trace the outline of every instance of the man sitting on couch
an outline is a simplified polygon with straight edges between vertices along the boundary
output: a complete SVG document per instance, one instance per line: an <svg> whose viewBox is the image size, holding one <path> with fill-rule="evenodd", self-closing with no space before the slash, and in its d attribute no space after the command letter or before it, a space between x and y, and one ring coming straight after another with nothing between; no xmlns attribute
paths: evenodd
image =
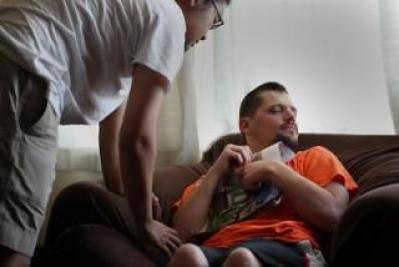
<svg viewBox="0 0 399 267"><path fill-rule="evenodd" d="M245 97L240 108L240 129L246 140L246 146L228 144L207 173L184 190L181 200L174 206L178 208L173 219L173 226L178 232L181 238L186 241L209 228L209 217L219 204L215 196L220 190L220 186L233 177L237 177L243 188L252 192L261 184L270 184L281 190L282 195L242 220L225 224L217 230L199 246L189 243L182 245L173 256L169 266L249 266L321 266L325 263L319 251L320 235L332 231L346 208L350 194L358 187L351 176L336 157L324 147L314 147L296 154L286 162L275 160L265 160L253 161L255 153L280 141L289 146L295 146L298 141L298 131L296 121L297 111L284 87L274 81L258 86Z"/></svg>

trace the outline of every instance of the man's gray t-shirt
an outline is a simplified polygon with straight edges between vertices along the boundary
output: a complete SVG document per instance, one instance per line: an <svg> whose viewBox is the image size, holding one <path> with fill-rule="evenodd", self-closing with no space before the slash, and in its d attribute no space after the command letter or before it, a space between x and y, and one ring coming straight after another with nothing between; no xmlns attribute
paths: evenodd
<svg viewBox="0 0 399 267"><path fill-rule="evenodd" d="M49 96L50 102L60 117L62 124L92 124L102 120L122 103L131 87L125 88L122 81L131 77L134 64L142 64L159 73L171 82L181 66L184 52L184 41L186 28L183 13L174 0L17 0L1 0L0 5L0 52L29 71L42 77L49 82L50 89Z"/></svg>

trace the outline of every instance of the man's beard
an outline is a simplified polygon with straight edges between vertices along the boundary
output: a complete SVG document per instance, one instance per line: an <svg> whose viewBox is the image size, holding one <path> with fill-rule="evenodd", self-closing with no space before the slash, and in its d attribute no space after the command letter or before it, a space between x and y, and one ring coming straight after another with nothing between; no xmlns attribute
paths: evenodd
<svg viewBox="0 0 399 267"><path fill-rule="evenodd" d="M296 139L291 136L285 135L281 133L278 133L276 137L275 142L281 141L282 142L287 146L293 150L298 146L298 138L296 138Z"/></svg>

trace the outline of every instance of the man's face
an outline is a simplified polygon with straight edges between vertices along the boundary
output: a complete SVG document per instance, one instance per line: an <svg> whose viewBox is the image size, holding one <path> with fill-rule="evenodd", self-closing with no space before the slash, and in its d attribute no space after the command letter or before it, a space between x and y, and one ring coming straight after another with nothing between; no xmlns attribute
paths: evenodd
<svg viewBox="0 0 399 267"><path fill-rule="evenodd" d="M288 94L276 91L266 91L268 92L263 92L258 96L262 98L262 103L253 116L241 118L240 123L241 131L245 134L248 144L254 152L258 151L278 141L284 141L289 146L295 146L298 141L298 128L296 122L297 111Z"/></svg>
<svg viewBox="0 0 399 267"><path fill-rule="evenodd" d="M212 27L212 26L219 18L216 8L221 12L225 8L225 4L221 4L217 3L216 6L210 3L204 4L203 1L197 1L194 5L192 2L185 0L177 0L182 9L185 17L187 29L186 33L186 37L185 48L187 50L192 47L196 45L200 40L205 40L208 32Z"/></svg>

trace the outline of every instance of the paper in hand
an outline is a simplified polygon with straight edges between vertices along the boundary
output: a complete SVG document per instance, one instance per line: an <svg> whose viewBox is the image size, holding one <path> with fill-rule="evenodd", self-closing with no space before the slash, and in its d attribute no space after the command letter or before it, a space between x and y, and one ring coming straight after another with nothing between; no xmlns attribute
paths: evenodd
<svg viewBox="0 0 399 267"><path fill-rule="evenodd" d="M275 202L272 204L276 204L280 201L280 197L282 193L280 189L276 186L270 183L263 182L258 190L257 190L251 195L246 208L241 211L241 217L246 217L265 205L271 202ZM274 160L279 161L286 162L293 158L295 154L293 151L282 142L278 142L273 145L266 148L258 152L254 156L254 161L261 160Z"/></svg>

